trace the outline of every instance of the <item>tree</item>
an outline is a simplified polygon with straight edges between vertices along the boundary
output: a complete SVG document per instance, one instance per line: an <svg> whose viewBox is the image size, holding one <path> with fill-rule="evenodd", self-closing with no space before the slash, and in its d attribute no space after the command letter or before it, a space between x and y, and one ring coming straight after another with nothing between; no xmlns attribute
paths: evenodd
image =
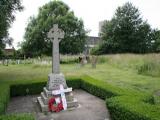
<svg viewBox="0 0 160 120"><path fill-rule="evenodd" d="M83 21L78 19L74 14L72 11L70 11L68 6L64 3L60 1L52 1L50 2L39 9L39 13L37 17L31 17L27 27L26 26L26 30L24 38L25 39L22 43L21 46L24 52L27 53L31 53L35 55L39 55L44 54L51 55L52 49L52 42L47 38L47 34L48 32L55 23L59 25L59 27L65 31L65 35L64 39L60 42L60 53L65 54L71 53L72 54L76 54L82 52L84 48L86 33L84 29Z"/></svg>
<svg viewBox="0 0 160 120"><path fill-rule="evenodd" d="M154 38L152 42L152 48L153 52L160 52L160 30L155 29L153 32L153 36Z"/></svg>
<svg viewBox="0 0 160 120"><path fill-rule="evenodd" d="M110 21L107 21L103 27L101 36L104 43L100 48L102 53L122 53L126 52L135 53L143 53L150 52L152 43L151 42L153 38L152 37L152 30L149 24L145 21L143 21L141 17L138 9L131 4L132 3L126 2L122 7L118 7L114 16Z"/></svg>
<svg viewBox="0 0 160 120"><path fill-rule="evenodd" d="M0 3L0 51L4 48L6 43L10 43L9 44L14 40L11 38L9 38L8 34L8 30L11 24L15 19L15 18L14 12L16 11L20 11L24 9L23 8L21 4L20 0L1 0Z"/></svg>

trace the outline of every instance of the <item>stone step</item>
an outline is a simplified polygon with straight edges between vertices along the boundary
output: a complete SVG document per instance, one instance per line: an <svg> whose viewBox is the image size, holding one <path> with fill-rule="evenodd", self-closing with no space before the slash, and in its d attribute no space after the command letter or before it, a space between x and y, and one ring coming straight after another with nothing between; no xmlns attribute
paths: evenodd
<svg viewBox="0 0 160 120"><path fill-rule="evenodd" d="M46 96L47 97L52 96L52 92L46 89L48 88L44 87L43 89L44 93Z"/></svg>
<svg viewBox="0 0 160 120"><path fill-rule="evenodd" d="M67 104L67 108L74 108L78 107L78 103L77 99L73 98L75 99L72 101L68 101Z"/></svg>
<svg viewBox="0 0 160 120"><path fill-rule="evenodd" d="M48 105L45 105L43 102L42 98L41 97L37 97L37 100L40 106L41 111L44 112L48 112Z"/></svg>
<svg viewBox="0 0 160 120"><path fill-rule="evenodd" d="M47 98L47 97L44 92L41 92L41 97L43 101L43 102L46 106L48 103L48 101L50 97ZM69 102L74 101L73 93L69 93L71 94L66 95L66 99L68 103L69 101L71 101ZM59 96L60 96L60 95L59 94Z"/></svg>
<svg viewBox="0 0 160 120"><path fill-rule="evenodd" d="M48 112L48 104L44 104L43 101L41 97L37 97L37 100L40 106L42 112ZM78 107L78 103L77 99L73 98L75 99L72 101L67 102L67 107L68 109L73 108L74 108Z"/></svg>
<svg viewBox="0 0 160 120"><path fill-rule="evenodd" d="M44 93L45 92L41 92L41 97L43 101L43 102L46 106L48 103L48 99Z"/></svg>
<svg viewBox="0 0 160 120"><path fill-rule="evenodd" d="M70 94L66 95L66 100L69 101L73 101L74 99L73 93L71 92Z"/></svg>

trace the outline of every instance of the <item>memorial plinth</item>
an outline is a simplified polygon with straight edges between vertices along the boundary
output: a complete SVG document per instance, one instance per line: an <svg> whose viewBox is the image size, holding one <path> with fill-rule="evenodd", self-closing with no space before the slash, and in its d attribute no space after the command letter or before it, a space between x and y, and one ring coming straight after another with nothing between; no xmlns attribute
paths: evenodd
<svg viewBox="0 0 160 120"><path fill-rule="evenodd" d="M66 100L67 105L67 109L70 108L74 108L78 106L78 102L77 101L73 96L72 89L67 87L66 81L64 76L61 72L60 74L60 63L59 47L59 43L62 38L64 38L64 31L63 31L60 29L59 29L57 24L55 24L52 29L48 32L48 38L52 40L53 41L52 52L52 74L51 72L48 76L48 80L47 85L48 86L44 87L43 92L42 92L40 97L37 98L39 104L42 112L47 112L49 111L48 106L48 104L49 100L53 97L60 98L62 97L62 93L61 95L62 91L64 95ZM61 91L60 87L62 84L63 89Z"/></svg>

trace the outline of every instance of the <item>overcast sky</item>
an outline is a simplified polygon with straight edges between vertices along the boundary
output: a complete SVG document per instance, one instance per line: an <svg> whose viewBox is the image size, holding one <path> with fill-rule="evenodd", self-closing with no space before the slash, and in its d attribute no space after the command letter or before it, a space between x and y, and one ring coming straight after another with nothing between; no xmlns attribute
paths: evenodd
<svg viewBox="0 0 160 120"><path fill-rule="evenodd" d="M84 22L85 29L90 30L92 31L88 34L94 36L98 36L98 31L99 21L108 20L110 20L115 12L115 11L118 6L122 6L125 2L129 1L133 3L136 7L138 7L144 20L148 20L148 22L152 27L153 28L159 28L160 30L160 14L159 16L160 10L160 0L61 0L64 1L70 8L70 9L74 11L75 15L79 18L81 18ZM23 11L24 12L17 12L16 15L16 19L11 28L9 31L10 35L14 40L14 47L16 47L18 42L22 41L23 39L24 34L26 25L27 25L27 22L30 16L37 15L38 13L38 9L39 7L52 0L23 0L22 3L25 8Z"/></svg>

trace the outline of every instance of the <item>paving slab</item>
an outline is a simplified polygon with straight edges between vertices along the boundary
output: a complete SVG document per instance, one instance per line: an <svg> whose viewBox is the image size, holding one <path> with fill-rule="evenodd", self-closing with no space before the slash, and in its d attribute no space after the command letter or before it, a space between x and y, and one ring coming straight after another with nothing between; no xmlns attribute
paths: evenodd
<svg viewBox="0 0 160 120"><path fill-rule="evenodd" d="M62 111L58 113L48 112L50 113L45 114L41 112L37 104L36 99L39 95L27 96L17 97L11 98L11 100L8 106L7 110L7 114L18 113L33 113L35 116L36 120L111 120L107 109L105 103L105 101L86 92L82 90L74 90L73 93L75 98L77 98L79 103L79 107L71 110L63 111Z"/></svg>

